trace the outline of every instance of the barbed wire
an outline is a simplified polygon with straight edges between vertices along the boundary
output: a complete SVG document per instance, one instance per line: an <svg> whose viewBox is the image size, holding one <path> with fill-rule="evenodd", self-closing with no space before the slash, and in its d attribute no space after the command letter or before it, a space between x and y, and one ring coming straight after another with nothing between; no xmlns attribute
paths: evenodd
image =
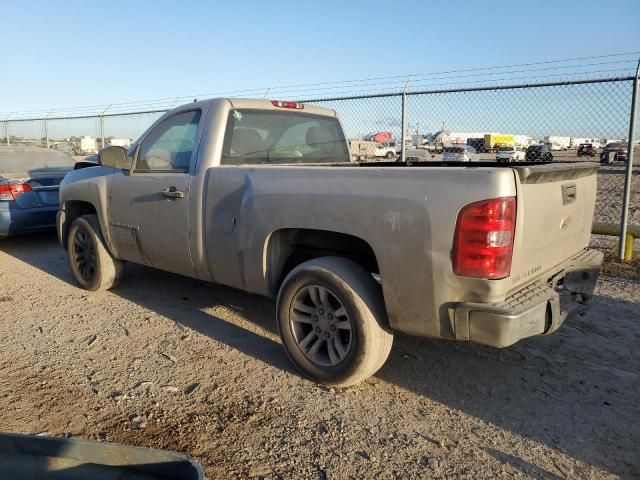
<svg viewBox="0 0 640 480"><path fill-rule="evenodd" d="M197 98L209 98L219 96L237 96L262 97L268 94L294 98L348 95L360 95L388 93L406 88L409 93L418 89L472 85L494 86L502 82L525 80L529 83L533 83L551 78L559 79L565 77L570 80L580 75L586 79L595 75L618 76L633 75L640 51L632 51L590 56L503 65L459 69L358 79L288 85L223 91L136 101L107 103L74 107L64 107L16 111L0 113L0 121L29 119L33 118L98 116L106 113L113 114L122 114L137 111L156 111L169 109ZM592 67L610 66L615 68L593 70ZM564 71L556 74L544 74L540 72ZM433 83L438 80L452 80L448 82ZM614 59L607 61L595 61L593 60ZM516 76L525 72L527 76ZM406 82L411 79L409 87ZM473 77L475 80L464 80Z"/></svg>

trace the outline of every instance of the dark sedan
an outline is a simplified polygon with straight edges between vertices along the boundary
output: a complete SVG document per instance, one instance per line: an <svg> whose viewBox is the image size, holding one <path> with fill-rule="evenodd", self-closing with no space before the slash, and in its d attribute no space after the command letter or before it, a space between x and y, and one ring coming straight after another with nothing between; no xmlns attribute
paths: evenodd
<svg viewBox="0 0 640 480"><path fill-rule="evenodd" d="M547 145L542 144L540 145L533 145L528 147L525 153L525 161L530 162L550 162L553 160L553 156Z"/></svg>
<svg viewBox="0 0 640 480"><path fill-rule="evenodd" d="M57 210L59 205L59 184L66 173L73 169L75 164L74 160L66 153L42 148L18 146L1 146L0 151L0 238L16 234L41 230L55 227Z"/></svg>
<svg viewBox="0 0 640 480"><path fill-rule="evenodd" d="M627 144L624 142L611 142L606 145L603 150L600 157L602 163L610 163L614 161L627 161Z"/></svg>

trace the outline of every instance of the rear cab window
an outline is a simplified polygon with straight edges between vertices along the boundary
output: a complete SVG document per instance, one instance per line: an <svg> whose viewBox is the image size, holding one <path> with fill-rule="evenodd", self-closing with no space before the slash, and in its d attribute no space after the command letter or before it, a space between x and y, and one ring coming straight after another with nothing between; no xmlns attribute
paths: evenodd
<svg viewBox="0 0 640 480"><path fill-rule="evenodd" d="M443 150L447 153L452 153L461 154L465 153L466 150L465 147L448 147Z"/></svg>
<svg viewBox="0 0 640 480"><path fill-rule="evenodd" d="M345 163L351 162L345 137L337 118L298 112L260 110L256 109L234 109L229 114L221 161L221 165L282 164Z"/></svg>

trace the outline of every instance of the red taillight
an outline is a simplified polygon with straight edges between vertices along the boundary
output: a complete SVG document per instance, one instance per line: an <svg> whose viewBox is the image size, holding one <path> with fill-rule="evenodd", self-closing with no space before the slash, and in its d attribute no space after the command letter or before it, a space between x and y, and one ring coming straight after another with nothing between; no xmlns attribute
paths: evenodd
<svg viewBox="0 0 640 480"><path fill-rule="evenodd" d="M0 184L0 201L10 201L14 200L22 193L32 191L32 188L28 184L18 183L14 183L10 184Z"/></svg>
<svg viewBox="0 0 640 480"><path fill-rule="evenodd" d="M304 104L293 101L286 101L272 100L271 102L273 106L282 108L297 109L304 109Z"/></svg>
<svg viewBox="0 0 640 480"><path fill-rule="evenodd" d="M488 279L496 279L508 277L511 267L515 224L516 212L516 197L505 197L478 202L465 206L459 213L456 226L453 253L453 270L456 275L470 277Z"/></svg>

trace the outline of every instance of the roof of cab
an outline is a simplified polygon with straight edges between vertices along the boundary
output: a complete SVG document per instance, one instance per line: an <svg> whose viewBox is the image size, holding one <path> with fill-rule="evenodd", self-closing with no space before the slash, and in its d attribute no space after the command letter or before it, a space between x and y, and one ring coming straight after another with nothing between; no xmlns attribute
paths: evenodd
<svg viewBox="0 0 640 480"><path fill-rule="evenodd" d="M198 107L202 108L212 103L228 101L233 109L255 109L281 111L287 111L327 116L337 117L335 110L316 106L302 102L304 109L290 109L282 107L274 106L271 99L241 98L212 98L182 105L172 110L176 111Z"/></svg>

